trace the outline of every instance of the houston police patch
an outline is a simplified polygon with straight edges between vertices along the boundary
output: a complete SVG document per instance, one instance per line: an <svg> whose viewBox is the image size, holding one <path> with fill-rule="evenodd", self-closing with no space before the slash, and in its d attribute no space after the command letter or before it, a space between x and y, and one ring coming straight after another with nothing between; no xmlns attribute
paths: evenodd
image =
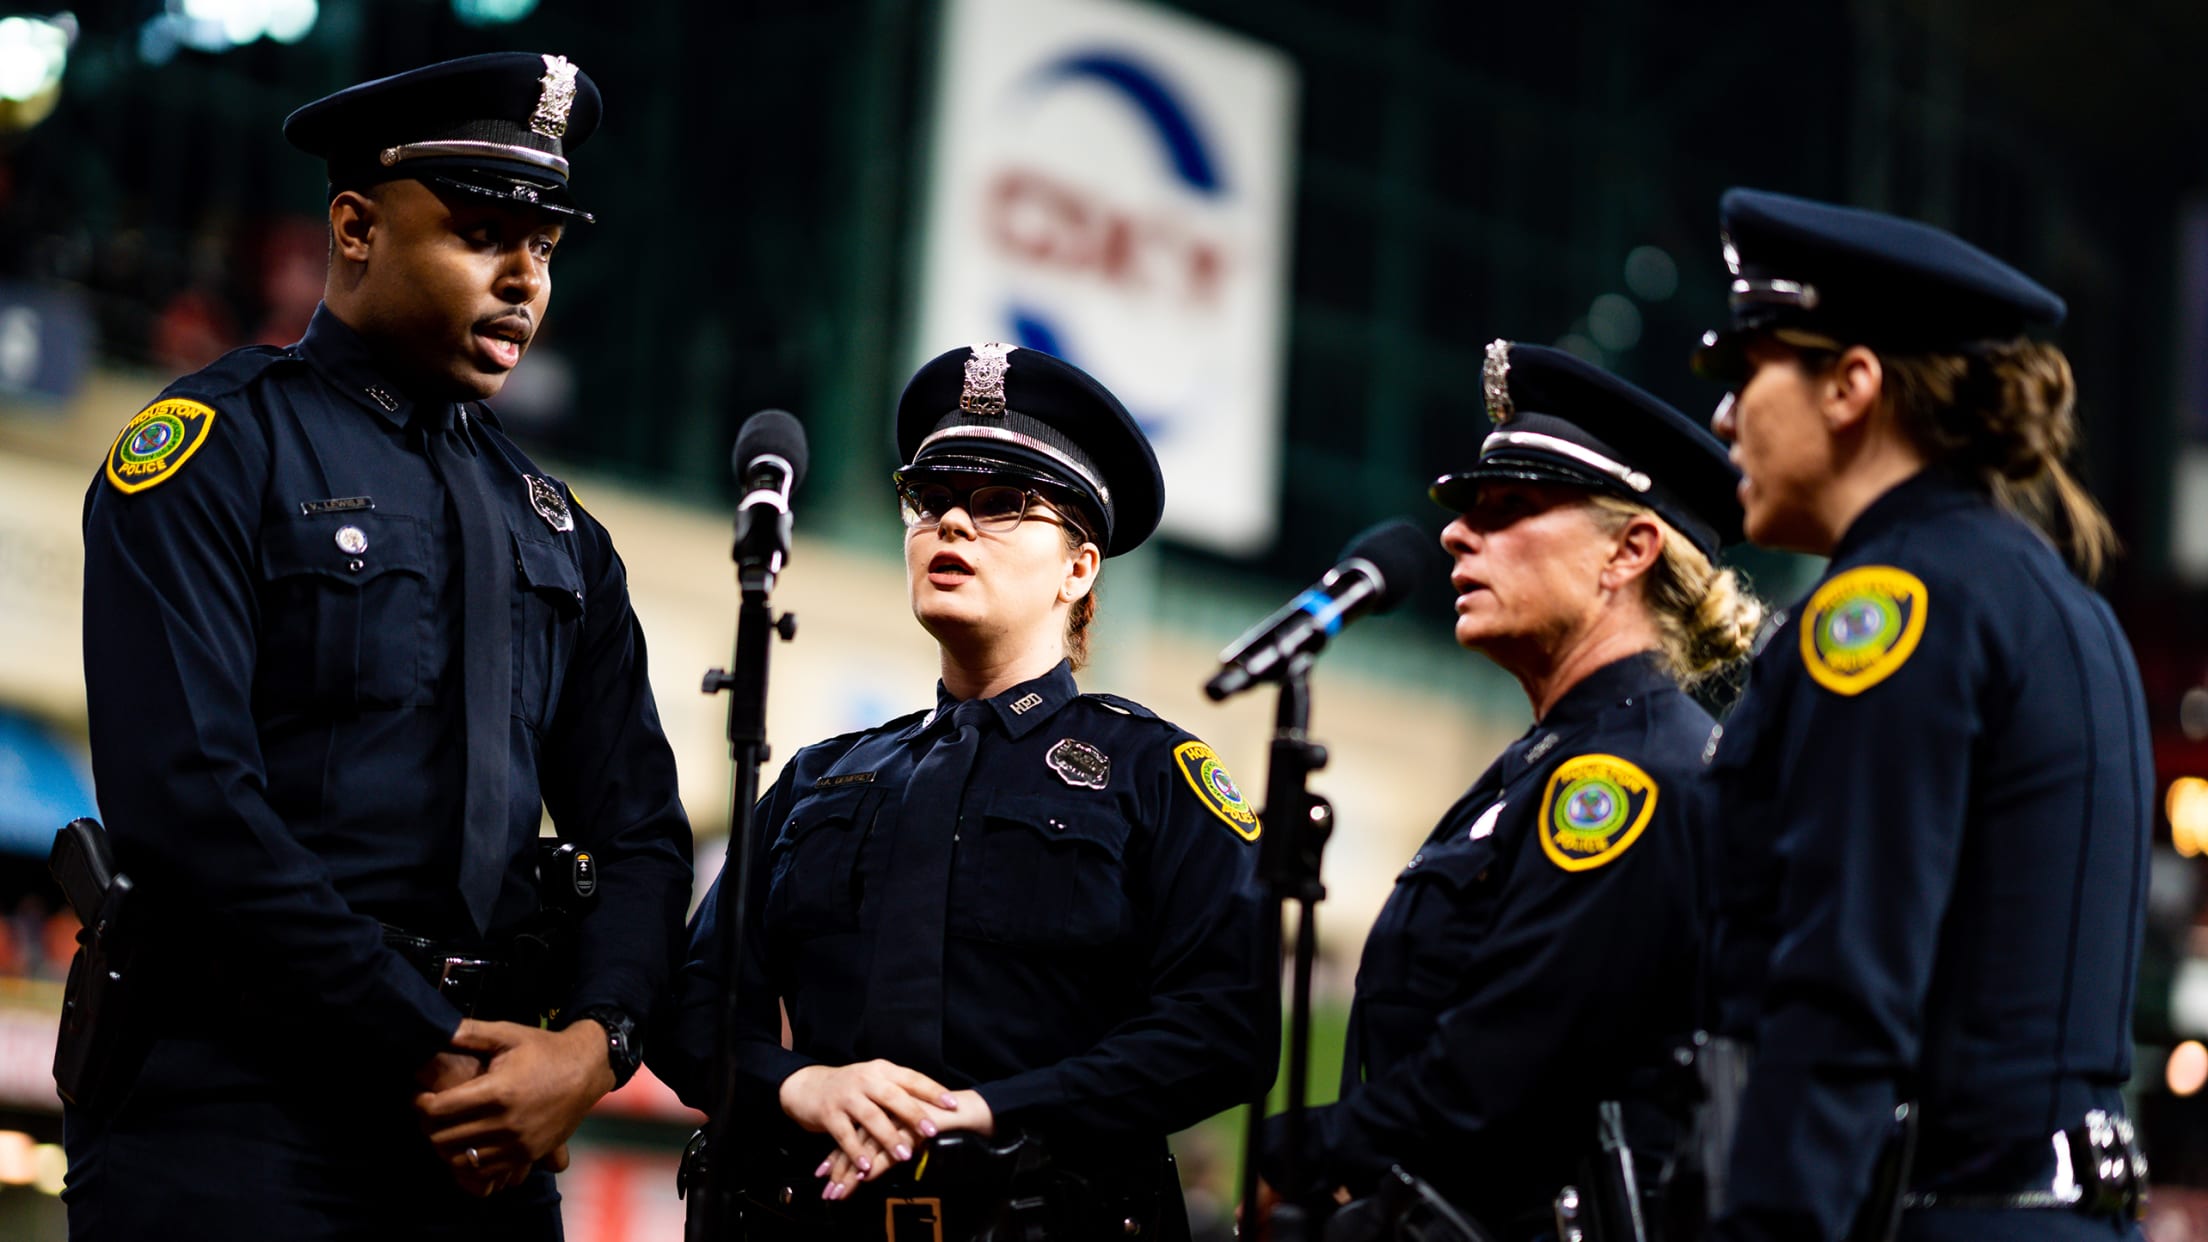
<svg viewBox="0 0 2208 1242"><path fill-rule="evenodd" d="M1808 672L1820 685L1842 695L1853 696L1878 684L1899 669L1917 648L1925 626L1929 591L1918 577L1892 566L1865 566L1845 571L1819 586L1802 611L1799 649Z"/></svg>
<svg viewBox="0 0 2208 1242"><path fill-rule="evenodd" d="M160 483L176 472L206 441L217 412L211 407L188 399L170 398L157 401L127 422L110 449L104 472L109 482L123 493L136 493Z"/></svg>
<svg viewBox="0 0 2208 1242"><path fill-rule="evenodd" d="M1658 795L1657 783L1635 764L1608 754L1585 754L1563 761L1552 775L1545 790L1538 823L1543 851L1556 865L1568 871L1584 871L1600 867L1626 851L1642 833L1653 814Z"/></svg>
<svg viewBox="0 0 2208 1242"><path fill-rule="evenodd" d="M1202 801L1232 829L1246 840L1257 840L1261 832L1257 816L1215 753L1201 741L1189 740L1176 747L1174 756L1183 775Z"/></svg>

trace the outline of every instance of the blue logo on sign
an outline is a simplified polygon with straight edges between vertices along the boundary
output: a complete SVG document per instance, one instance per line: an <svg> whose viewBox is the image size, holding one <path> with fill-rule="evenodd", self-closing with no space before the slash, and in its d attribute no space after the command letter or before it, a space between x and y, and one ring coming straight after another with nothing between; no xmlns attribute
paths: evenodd
<svg viewBox="0 0 2208 1242"><path fill-rule="evenodd" d="M1157 137L1179 181L1207 197L1224 193L1224 180L1191 111L1156 72L1136 58L1124 52L1097 50L1071 53L1037 70L1032 79L1038 86L1051 87L1075 81L1092 81L1114 89L1140 112Z"/></svg>

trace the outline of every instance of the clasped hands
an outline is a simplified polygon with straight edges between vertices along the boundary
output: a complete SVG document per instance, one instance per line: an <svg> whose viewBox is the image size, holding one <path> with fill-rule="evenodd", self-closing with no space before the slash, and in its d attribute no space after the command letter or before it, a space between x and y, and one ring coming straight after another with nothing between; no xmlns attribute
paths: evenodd
<svg viewBox="0 0 2208 1242"><path fill-rule="evenodd" d="M451 1046L415 1073L419 1091L412 1102L422 1129L463 1190L480 1197L519 1185L535 1167L560 1172L568 1166L566 1143L592 1105L614 1087L606 1032L599 1023L585 1018L558 1032L511 1023L465 1019L454 1035Z"/></svg>
<svg viewBox="0 0 2208 1242"><path fill-rule="evenodd" d="M919 1143L946 1131L961 1130L989 1137L994 1131L994 1118L987 1102L974 1090L950 1091L925 1074L882 1059L836 1067L811 1065L788 1075L779 1088L779 1102L784 1113L808 1131L829 1134L838 1147L813 1173L826 1181L821 1196L831 1201L846 1197L862 1182L877 1179L896 1163L910 1159Z"/></svg>

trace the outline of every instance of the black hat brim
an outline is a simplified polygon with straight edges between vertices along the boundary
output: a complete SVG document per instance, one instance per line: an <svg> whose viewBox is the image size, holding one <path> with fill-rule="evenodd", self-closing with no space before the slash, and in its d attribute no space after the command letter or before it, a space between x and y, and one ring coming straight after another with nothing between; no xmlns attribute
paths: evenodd
<svg viewBox="0 0 2208 1242"><path fill-rule="evenodd" d="M1090 488L1041 455L1025 452L1015 445L993 446L990 455L951 450L935 452L898 468L891 477L899 485L934 480L956 480L964 482L987 478L1009 479L1046 488L1056 495L1070 498L1079 509L1079 518L1102 546L1109 546L1111 533L1103 504Z"/></svg>

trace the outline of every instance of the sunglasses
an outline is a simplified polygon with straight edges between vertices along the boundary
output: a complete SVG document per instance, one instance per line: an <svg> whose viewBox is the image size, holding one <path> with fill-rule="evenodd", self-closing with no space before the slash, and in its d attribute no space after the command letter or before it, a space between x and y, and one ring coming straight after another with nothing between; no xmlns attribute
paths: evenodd
<svg viewBox="0 0 2208 1242"><path fill-rule="evenodd" d="M1082 527L1057 511L1062 505L1035 489L996 483L963 489L937 483L898 485L901 515L908 530L923 530L938 527L944 515L953 509L964 509L978 530L995 533L1008 532L1028 520L1048 521L1082 532Z"/></svg>

